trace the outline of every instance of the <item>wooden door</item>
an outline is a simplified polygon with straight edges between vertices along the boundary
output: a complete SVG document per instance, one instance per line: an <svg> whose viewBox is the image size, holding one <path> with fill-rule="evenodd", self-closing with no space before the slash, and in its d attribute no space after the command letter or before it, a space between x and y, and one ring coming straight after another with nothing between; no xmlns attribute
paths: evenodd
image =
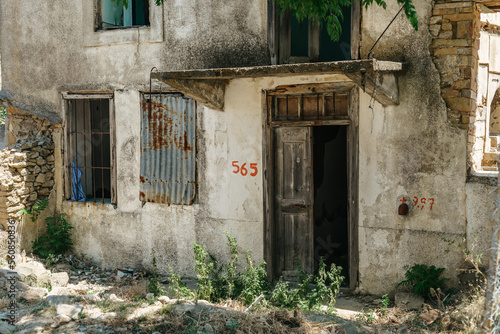
<svg viewBox="0 0 500 334"><path fill-rule="evenodd" d="M275 216L274 220L275 228L275 244L274 265L276 277L283 276L284 279L293 280L296 275L296 261L300 262L302 266L307 272L312 273L314 261L313 256L313 186L312 163L312 129L308 127L283 127L274 129L275 143L275 163L274 186Z"/></svg>

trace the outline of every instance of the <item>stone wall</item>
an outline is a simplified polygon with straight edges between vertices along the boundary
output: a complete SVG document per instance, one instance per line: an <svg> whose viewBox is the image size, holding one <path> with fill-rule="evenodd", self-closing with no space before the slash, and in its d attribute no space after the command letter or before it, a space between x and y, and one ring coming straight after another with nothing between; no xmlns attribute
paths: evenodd
<svg viewBox="0 0 500 334"><path fill-rule="evenodd" d="M448 107L448 120L452 125L468 130L468 153L472 154L475 141L476 129L474 125L476 118L476 113L478 57L480 22L480 12L473 1L452 2L444 0L435 2L430 20L429 30L433 39L430 48L432 57L441 77L441 94Z"/></svg>
<svg viewBox="0 0 500 334"><path fill-rule="evenodd" d="M25 112L13 107L7 107L7 115L5 133L6 147L16 144L17 141L25 139L41 137L50 137L53 130L56 125L45 119L39 118L29 113Z"/></svg>
<svg viewBox="0 0 500 334"><path fill-rule="evenodd" d="M30 209L37 199L47 198L54 186L54 144L50 136L39 136L34 138L20 139L18 143L1 151L0 154L0 228L5 231L9 219L13 219L19 222L23 221L19 214L20 210L26 208ZM36 231L31 231L32 227L23 225L23 230L18 230L20 240L18 242L22 249L30 248L31 242L31 238L27 235L33 235Z"/></svg>

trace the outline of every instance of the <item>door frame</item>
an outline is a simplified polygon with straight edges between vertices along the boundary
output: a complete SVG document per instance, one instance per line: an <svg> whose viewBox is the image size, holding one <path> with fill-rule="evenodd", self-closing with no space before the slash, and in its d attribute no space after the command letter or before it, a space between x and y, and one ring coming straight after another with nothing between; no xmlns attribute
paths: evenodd
<svg viewBox="0 0 500 334"><path fill-rule="evenodd" d="M358 284L359 255L358 240L358 189L359 155L359 88L355 85L349 92L348 119L316 121L306 121L289 122L289 126L311 126L340 125L347 126L347 133L348 205L349 278L349 289L354 290ZM263 176L264 232L264 259L267 264L267 271L269 276L273 281L275 272L274 263L275 246L274 199L274 150L273 129L276 127L287 126L276 122L273 124L269 111L271 107L268 103L268 91L262 90L262 136L263 140L262 155Z"/></svg>

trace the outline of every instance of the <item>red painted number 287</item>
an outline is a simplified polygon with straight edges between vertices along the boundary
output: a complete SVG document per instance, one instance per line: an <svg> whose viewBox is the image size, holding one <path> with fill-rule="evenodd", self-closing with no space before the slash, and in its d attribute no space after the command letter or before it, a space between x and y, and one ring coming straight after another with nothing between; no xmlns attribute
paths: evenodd
<svg viewBox="0 0 500 334"><path fill-rule="evenodd" d="M239 172L242 176L246 176L248 173L249 172L247 168L246 167L247 163L244 163L240 166L238 161L234 161L233 160L232 165L235 169L233 171L234 174L238 174ZM258 172L257 165L257 163L251 163L249 164L249 168L252 172L249 175L253 177L256 176Z"/></svg>

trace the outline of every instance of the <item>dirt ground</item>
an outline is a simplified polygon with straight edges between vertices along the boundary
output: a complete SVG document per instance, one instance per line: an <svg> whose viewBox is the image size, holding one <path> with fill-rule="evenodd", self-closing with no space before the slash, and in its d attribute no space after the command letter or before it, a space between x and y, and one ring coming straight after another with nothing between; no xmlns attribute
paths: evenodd
<svg viewBox="0 0 500 334"><path fill-rule="evenodd" d="M265 307L265 299L246 312L245 307L235 300L216 304L201 300L174 299L167 296L155 297L148 291L148 281L145 274L129 268L100 268L76 259L56 265L48 271L40 263L29 260L16 268L15 274L6 267L1 268L0 286L5 287L0 299L0 333L184 333L188 334L243 333L395 333L473 333L481 314L480 296L455 295L452 304L439 308L431 302L411 311L395 306L392 300L370 295L353 295L343 290L336 300L336 312L328 315L326 306L320 311L285 310ZM8 324L9 308L8 289L12 289L8 280L13 275L17 275L16 290L16 299L18 307L15 311L16 319L15 327Z"/></svg>

